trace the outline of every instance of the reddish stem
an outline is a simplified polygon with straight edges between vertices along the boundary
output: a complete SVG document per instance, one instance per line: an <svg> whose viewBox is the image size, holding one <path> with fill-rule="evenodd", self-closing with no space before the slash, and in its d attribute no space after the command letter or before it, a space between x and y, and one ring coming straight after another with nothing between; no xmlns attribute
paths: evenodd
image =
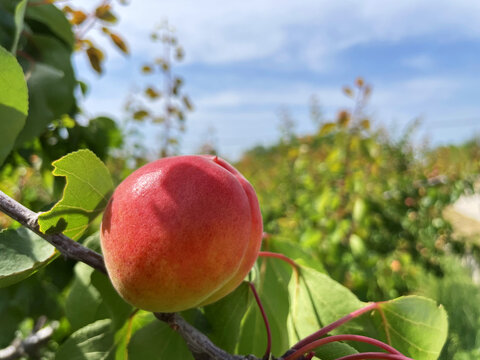
<svg viewBox="0 0 480 360"><path fill-rule="evenodd" d="M277 258L282 260L286 262L292 266L296 272L297 271L299 266L296 262L284 255L283 254L266 251L260 251L258 255L260 257L264 257Z"/></svg>
<svg viewBox="0 0 480 360"><path fill-rule="evenodd" d="M336 321L324 327L318 331L314 333L300 341L291 348L295 350L303 347L308 344L318 339L327 334L334 329L351 320L365 313L378 308L378 303L371 303L366 306L360 309L356 310Z"/></svg>
<svg viewBox="0 0 480 360"><path fill-rule="evenodd" d="M302 347L286 357L284 360L294 360L309 351L321 346L332 342L341 341L355 341L367 343L378 347L392 354L400 355L404 356L400 352L391 346L378 340L372 338L359 335L353 335L348 334L344 335L339 335L331 336L314 341Z"/></svg>
<svg viewBox="0 0 480 360"><path fill-rule="evenodd" d="M271 351L271 342L272 344L271 336L271 332L268 319L262 304L259 296L253 283L251 281L249 284L256 301L262 315L265 324L267 335L267 346L263 359L268 359L270 355Z"/></svg>
<svg viewBox="0 0 480 360"><path fill-rule="evenodd" d="M341 357L335 360L359 360L374 359L395 360L414 360L403 355L394 354L390 354L378 352L366 352L364 353L354 354Z"/></svg>

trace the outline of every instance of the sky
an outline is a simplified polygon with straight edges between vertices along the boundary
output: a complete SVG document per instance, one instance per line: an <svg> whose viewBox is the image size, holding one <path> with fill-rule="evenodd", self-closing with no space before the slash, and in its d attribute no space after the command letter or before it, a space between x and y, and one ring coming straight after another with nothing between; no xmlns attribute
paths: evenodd
<svg viewBox="0 0 480 360"><path fill-rule="evenodd" d="M113 29L125 37L132 55L124 57L110 45L107 39L94 29L90 33L97 43L106 49L107 57L104 74L99 76L90 70L84 55L80 54L75 57L77 76L89 84L90 91L83 103L91 115L111 115L120 120L126 116L123 107L129 93L137 91L146 80L139 70L141 65L161 53L161 48L149 40L149 33L165 19L175 28L176 35L186 54L184 62L174 67L174 72L185 80L184 89L195 105L195 111L188 115L186 132L181 139L181 153L196 153L207 138L213 139L220 155L230 159L238 159L244 151L256 145L270 145L279 139L280 111L287 108L295 122L295 130L299 135L311 132L315 127L308 115L310 99L314 96L319 100L325 119L332 119L339 110L351 107L353 102L342 93L342 88L360 76L374 88L367 110L374 123L398 133L415 119L422 120L415 137L435 145L460 142L480 133L480 0L409 0L395 1L373 0L298 0L192 1L188 0L162 1L131 0L128 6L114 5L120 22ZM145 130L145 144L155 146L157 132L147 126ZM81 8L91 10L97 1L82 0Z"/></svg>

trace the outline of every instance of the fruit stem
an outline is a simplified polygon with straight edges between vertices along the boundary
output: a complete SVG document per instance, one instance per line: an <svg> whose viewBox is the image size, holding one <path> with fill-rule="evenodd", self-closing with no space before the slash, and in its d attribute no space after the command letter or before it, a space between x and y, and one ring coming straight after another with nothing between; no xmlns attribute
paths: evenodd
<svg viewBox="0 0 480 360"><path fill-rule="evenodd" d="M367 343L378 347L392 354L400 355L404 355L391 346L378 340L369 337L358 335L354 335L346 334L344 335L336 335L327 337L311 342L300 348L286 357L285 356L284 360L295 360L300 356L316 348L329 343L339 341L355 341Z"/></svg>
<svg viewBox="0 0 480 360"><path fill-rule="evenodd" d="M330 324L324 327L316 332L312 334L300 341L291 348L297 350L329 333L329 332L347 322L365 313L378 308L379 303L375 302L371 303L364 307L354 311L349 314Z"/></svg>
<svg viewBox="0 0 480 360"><path fill-rule="evenodd" d="M379 352L363 352L365 353L353 354L349 355L336 359L337 360L359 360L374 359L395 360L414 360L403 355L394 354L390 354Z"/></svg>
<svg viewBox="0 0 480 360"><path fill-rule="evenodd" d="M269 322L259 296L253 283L249 282L250 287L254 296L263 318L265 324L267 335L267 347L264 355L263 358L265 360L269 359L269 358L271 351L271 345L272 341L271 336L271 332Z"/></svg>
<svg viewBox="0 0 480 360"><path fill-rule="evenodd" d="M282 260L286 262L291 265L296 272L298 272L299 265L294 261L286 256L280 253L276 253L267 251L260 251L258 255L260 257L264 257L277 258Z"/></svg>

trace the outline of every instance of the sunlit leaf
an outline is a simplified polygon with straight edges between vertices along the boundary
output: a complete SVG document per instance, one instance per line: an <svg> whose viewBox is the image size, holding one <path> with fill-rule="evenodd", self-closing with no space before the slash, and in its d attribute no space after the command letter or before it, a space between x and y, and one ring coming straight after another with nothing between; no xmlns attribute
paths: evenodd
<svg viewBox="0 0 480 360"><path fill-rule="evenodd" d="M53 163L54 168L53 173L56 176L66 176L66 184L62 199L49 211L41 214L38 221L40 226L40 232L49 233L62 232L73 239L78 239L87 228L91 221L103 211L113 190L113 183L107 168L98 158L94 153L89 150L81 150L67 155Z"/></svg>
<svg viewBox="0 0 480 360"><path fill-rule="evenodd" d="M331 332L331 334L360 334L381 340L391 345L408 356L417 360L433 360L437 358L446 340L448 325L445 311L432 300L416 296L409 296L378 304L379 308L348 322ZM349 290L325 275L307 267L302 267L300 279L292 277L289 287L291 308L289 318L290 336L294 339L299 340L350 313L367 305L356 298ZM359 351L373 351L372 347L359 343L352 342L344 346L344 350L348 352L348 347L352 347ZM316 351L317 357L331 359L321 352L326 349L320 346Z"/></svg>
<svg viewBox="0 0 480 360"><path fill-rule="evenodd" d="M326 135L330 133L336 129L336 124L334 123L325 123L322 127L319 133L321 136Z"/></svg>
<svg viewBox="0 0 480 360"><path fill-rule="evenodd" d="M27 86L22 69L13 55L0 46L0 77L3 81L0 81L0 166L11 150L17 137L24 126L28 110L28 97Z"/></svg>
<svg viewBox="0 0 480 360"><path fill-rule="evenodd" d="M444 344L447 338L448 324L447 315L443 307L437 305L433 300L417 296L406 296L386 302L380 304L380 311L375 313L375 319L377 324L382 330L383 340L410 357L419 360L433 360L437 359Z"/></svg>

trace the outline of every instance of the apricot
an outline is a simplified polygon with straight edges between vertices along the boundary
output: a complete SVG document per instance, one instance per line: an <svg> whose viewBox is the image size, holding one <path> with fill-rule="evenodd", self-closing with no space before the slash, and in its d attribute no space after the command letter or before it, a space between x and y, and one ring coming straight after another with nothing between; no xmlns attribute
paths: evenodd
<svg viewBox="0 0 480 360"><path fill-rule="evenodd" d="M125 300L136 307L153 312L175 312L212 303L232 292L243 280L255 263L260 248L262 235L262 220L256 193L248 181L232 166L218 157L198 155L164 158L150 163L140 168L127 177L115 190L106 208L101 224L101 245L108 273L114 287Z"/></svg>

